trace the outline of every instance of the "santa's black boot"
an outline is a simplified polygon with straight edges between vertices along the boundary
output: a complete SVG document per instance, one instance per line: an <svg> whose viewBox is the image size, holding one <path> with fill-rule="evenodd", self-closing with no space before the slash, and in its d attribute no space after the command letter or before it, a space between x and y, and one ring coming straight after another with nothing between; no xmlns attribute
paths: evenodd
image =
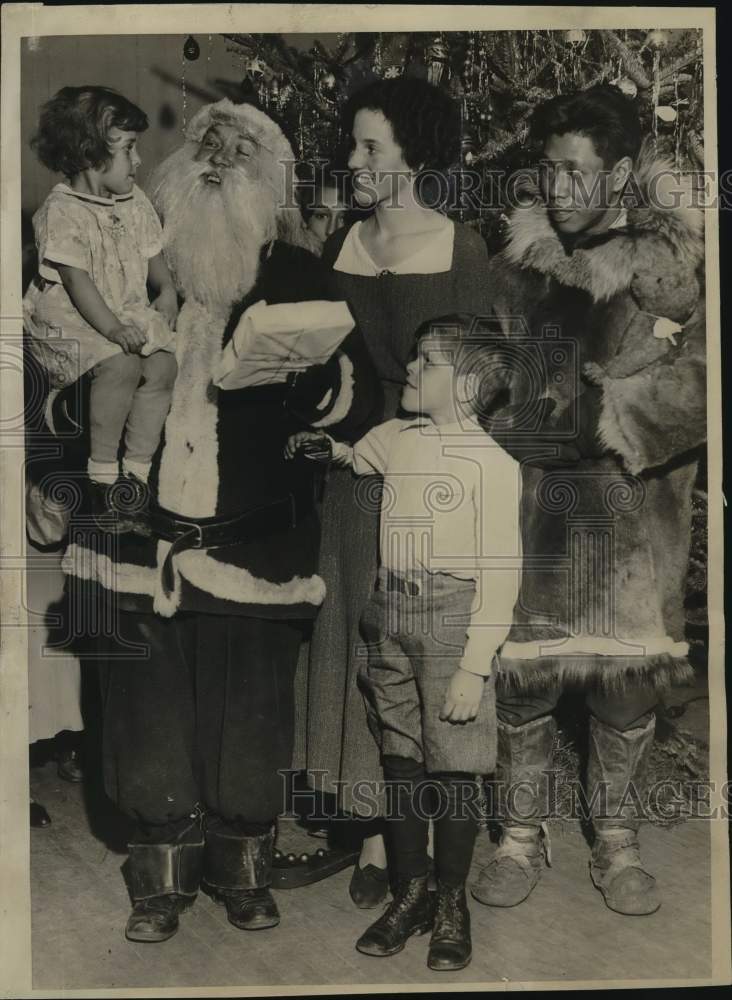
<svg viewBox="0 0 732 1000"><path fill-rule="evenodd" d="M505 816L501 841L490 861L471 888L472 896L485 905L511 908L526 899L536 886L549 859L548 838L545 821L548 813L553 740L557 728L553 716L545 716L517 727L499 721L497 776L503 790Z"/></svg>
<svg viewBox="0 0 732 1000"><path fill-rule="evenodd" d="M203 888L212 898L226 906L229 921L238 928L248 930L259 930L277 926L281 918L271 892L274 831L256 836L243 836L222 825L212 829L207 826L206 835L204 882Z"/></svg>
<svg viewBox="0 0 732 1000"><path fill-rule="evenodd" d="M621 731L605 725L592 716L590 722L590 749L588 763L588 798L591 804L595 839L590 864L590 872L593 883L601 891L607 906L616 912L628 915L650 915L660 908L655 878L646 871L641 861L638 835L641 819L636 815L638 802L642 805L647 789L647 768L652 748L655 728L655 716L643 727Z"/></svg>
<svg viewBox="0 0 732 1000"><path fill-rule="evenodd" d="M174 843L133 843L129 845L128 871L134 910L128 919L125 933L128 940L139 942L162 942L172 937L178 930L180 914L194 903L201 880L204 844L200 821L197 817L180 835Z"/></svg>

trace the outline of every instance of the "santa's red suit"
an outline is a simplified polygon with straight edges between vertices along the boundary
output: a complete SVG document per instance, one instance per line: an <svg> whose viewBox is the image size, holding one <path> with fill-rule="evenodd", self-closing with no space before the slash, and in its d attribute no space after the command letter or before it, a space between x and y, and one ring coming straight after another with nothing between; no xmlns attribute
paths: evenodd
<svg viewBox="0 0 732 1000"><path fill-rule="evenodd" d="M154 538L131 533L116 536L74 527L63 565L85 601L101 599L118 610L114 637L104 641L100 662L104 717L104 768L107 793L137 824L129 865L134 908L126 933L134 940L163 940L176 931L178 913L195 898L200 883L225 901L231 921L244 928L271 927L280 919L269 891L274 819L283 809L285 790L280 771L291 767L293 728L293 680L304 624L316 614L326 586L317 573L319 526L315 503L319 465L303 457L288 462L283 453L288 436L307 422L353 439L380 417L370 360L355 330L326 365L308 371L294 386L281 383L223 392L213 385L212 375L242 313L260 299L270 304L333 298L325 269L314 255L277 235L296 239L302 227L285 203L273 201L275 230L263 225L265 238L242 266L252 277L238 282L236 301L223 308L219 291L209 298L176 250L177 229L165 216L169 206L178 211L165 163L153 181L151 196L162 215L171 269L185 299L177 325L178 374L164 436L153 465L151 492L169 516ZM217 212L244 149L268 184L278 182L272 168L293 155L279 128L260 110L223 101L203 109L190 123L187 146L170 158L195 163L190 205ZM208 245L196 248L204 272L217 248ZM211 233L207 216L200 219L202 238ZM227 235L236 248L236 232Z"/></svg>

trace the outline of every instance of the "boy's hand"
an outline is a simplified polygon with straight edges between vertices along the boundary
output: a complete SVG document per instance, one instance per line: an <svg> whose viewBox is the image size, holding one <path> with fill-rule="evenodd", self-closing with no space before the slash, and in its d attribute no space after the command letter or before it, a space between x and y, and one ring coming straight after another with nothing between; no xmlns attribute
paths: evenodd
<svg viewBox="0 0 732 1000"><path fill-rule="evenodd" d="M311 443L325 443L327 439L325 435L321 433L306 431L300 431L290 436L284 450L285 459L291 459L295 456L296 452L304 446Z"/></svg>
<svg viewBox="0 0 732 1000"><path fill-rule="evenodd" d="M144 333L133 325L119 324L108 331L106 335L107 339L121 346L125 354L139 354L147 339Z"/></svg>
<svg viewBox="0 0 732 1000"><path fill-rule="evenodd" d="M151 304L154 309L160 313L164 317L171 329L174 328L179 311L177 295L173 287L168 287L163 289Z"/></svg>
<svg viewBox="0 0 732 1000"><path fill-rule="evenodd" d="M482 699L485 677L458 668L453 675L449 683L440 715L441 720L453 723L460 723L470 721L477 716Z"/></svg>

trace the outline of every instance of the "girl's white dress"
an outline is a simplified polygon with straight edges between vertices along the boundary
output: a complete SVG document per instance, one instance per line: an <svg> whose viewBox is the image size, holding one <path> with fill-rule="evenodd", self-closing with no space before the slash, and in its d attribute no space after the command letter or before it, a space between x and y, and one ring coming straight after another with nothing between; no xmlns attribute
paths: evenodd
<svg viewBox="0 0 732 1000"><path fill-rule="evenodd" d="M161 349L174 351L174 333L160 314L150 306L147 290L148 261L162 250L162 227L153 207L143 192L135 186L129 195L107 198L78 193L64 183L58 183L33 218L40 272L30 286L23 302L25 328L30 333L33 352L49 374L52 389L59 389L73 382L100 362L120 352L123 348L108 340L86 322L74 306L64 288L55 265L63 264L79 268L87 272L107 305L121 322L138 327L148 339L141 353L147 355Z"/></svg>

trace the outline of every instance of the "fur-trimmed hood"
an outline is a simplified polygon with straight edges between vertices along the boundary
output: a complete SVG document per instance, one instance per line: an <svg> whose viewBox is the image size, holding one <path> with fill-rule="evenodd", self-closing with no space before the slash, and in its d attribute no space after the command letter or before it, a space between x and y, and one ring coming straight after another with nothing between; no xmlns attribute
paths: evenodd
<svg viewBox="0 0 732 1000"><path fill-rule="evenodd" d="M694 204L690 179L674 171L670 163L654 157L647 146L642 152L625 193L628 221L621 227L612 229L599 238L568 252L551 223L537 190L532 205L517 208L510 219L508 243L501 255L505 263L545 274L565 285L582 289L590 294L596 302L607 300L630 287L635 276L661 257L667 258L670 266L693 272L704 257L703 214Z"/></svg>

